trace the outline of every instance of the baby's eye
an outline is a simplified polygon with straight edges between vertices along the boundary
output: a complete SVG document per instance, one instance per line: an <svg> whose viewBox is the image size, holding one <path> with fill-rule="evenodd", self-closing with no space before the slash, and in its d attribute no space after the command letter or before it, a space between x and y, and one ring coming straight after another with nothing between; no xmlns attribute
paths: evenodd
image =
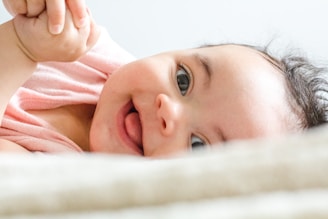
<svg viewBox="0 0 328 219"><path fill-rule="evenodd" d="M181 96L185 96L189 89L190 83L190 75L188 71L182 66L180 66L180 67L176 74L177 85L178 85L180 92L183 95Z"/></svg>
<svg viewBox="0 0 328 219"><path fill-rule="evenodd" d="M195 135L192 135L191 138L191 144L192 150L199 149L205 146L207 144L204 142L205 141Z"/></svg>

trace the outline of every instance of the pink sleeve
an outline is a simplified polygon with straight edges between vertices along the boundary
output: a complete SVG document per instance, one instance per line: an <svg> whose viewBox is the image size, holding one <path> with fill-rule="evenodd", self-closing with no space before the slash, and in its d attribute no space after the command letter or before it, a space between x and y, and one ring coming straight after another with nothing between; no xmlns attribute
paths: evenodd
<svg viewBox="0 0 328 219"><path fill-rule="evenodd" d="M0 130L0 137L17 143L30 151L56 152L75 151L82 151L76 144L66 137L54 131L50 124L26 112L26 110L34 110L51 109L62 106L76 104L96 104L103 86L105 82L115 69L135 59L111 39L106 30L102 28L102 33L97 43L89 52L76 62L65 63L55 62L40 63L31 77L16 93L12 98L7 108Z"/></svg>

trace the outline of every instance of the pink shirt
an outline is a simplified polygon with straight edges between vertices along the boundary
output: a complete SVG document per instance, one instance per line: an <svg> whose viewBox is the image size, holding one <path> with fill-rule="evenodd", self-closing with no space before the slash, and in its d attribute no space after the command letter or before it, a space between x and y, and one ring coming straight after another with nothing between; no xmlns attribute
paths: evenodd
<svg viewBox="0 0 328 219"><path fill-rule="evenodd" d="M20 145L30 151L53 152L81 152L81 148L65 136L55 131L51 124L26 112L26 110L34 110L51 109L62 106L76 104L96 104L103 86L108 77L119 67L124 64L133 60L133 57L114 42L104 29L96 45L84 56L79 61L67 63L54 62L40 63L30 79L15 93L7 107L0 129L0 138L7 139Z"/></svg>

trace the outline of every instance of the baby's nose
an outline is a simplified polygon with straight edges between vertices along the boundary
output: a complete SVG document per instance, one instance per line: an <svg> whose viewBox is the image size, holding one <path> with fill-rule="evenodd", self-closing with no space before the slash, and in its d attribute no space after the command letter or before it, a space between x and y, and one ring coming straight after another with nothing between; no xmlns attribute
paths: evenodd
<svg viewBox="0 0 328 219"><path fill-rule="evenodd" d="M156 99L156 102L155 102L157 110L157 118L159 119L161 132L164 136L168 136L172 134L180 123L182 112L182 108L179 102L178 102L174 100L170 97L164 94L159 94Z"/></svg>

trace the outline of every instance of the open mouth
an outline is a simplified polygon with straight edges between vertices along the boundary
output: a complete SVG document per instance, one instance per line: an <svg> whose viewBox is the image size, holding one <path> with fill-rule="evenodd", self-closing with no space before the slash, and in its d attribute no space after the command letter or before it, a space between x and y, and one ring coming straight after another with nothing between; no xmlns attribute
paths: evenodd
<svg viewBox="0 0 328 219"><path fill-rule="evenodd" d="M142 126L140 118L139 113L136 109L132 101L129 101L122 109L119 118L120 135L124 142L132 149L139 154L143 155L142 134Z"/></svg>

